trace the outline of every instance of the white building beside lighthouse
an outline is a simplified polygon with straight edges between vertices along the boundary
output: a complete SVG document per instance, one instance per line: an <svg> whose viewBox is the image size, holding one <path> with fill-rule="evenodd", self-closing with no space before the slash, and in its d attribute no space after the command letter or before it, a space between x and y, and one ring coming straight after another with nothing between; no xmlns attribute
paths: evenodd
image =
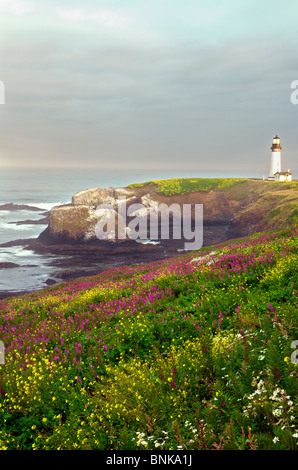
<svg viewBox="0 0 298 470"><path fill-rule="evenodd" d="M289 170L286 172L282 172L281 169L281 150L282 148L280 144L280 139L277 135L273 138L273 142L271 148L271 156L269 173L268 180L275 181L291 181L292 179L292 175Z"/></svg>

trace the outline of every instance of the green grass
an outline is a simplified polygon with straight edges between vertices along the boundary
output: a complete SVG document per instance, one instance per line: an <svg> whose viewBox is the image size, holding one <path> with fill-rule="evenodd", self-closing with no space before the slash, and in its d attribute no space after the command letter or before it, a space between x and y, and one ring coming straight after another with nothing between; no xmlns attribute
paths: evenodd
<svg viewBox="0 0 298 470"><path fill-rule="evenodd" d="M153 185L157 186L157 192L164 195L168 196L175 195L184 195L191 192L200 191L208 191L212 189L218 189L227 188L235 184L246 180L241 178L235 179L237 178L175 178L167 180L154 180L143 183L130 184L128 187L131 189L141 187L147 185Z"/></svg>
<svg viewBox="0 0 298 470"><path fill-rule="evenodd" d="M287 229L258 234L217 247L207 248L175 258L143 265L118 268L103 273L0 302L0 339L5 345L5 364L0 367L0 449L16 450L96 449L115 450L159 449L208 450L298 450L298 428L298 348L291 345L298 340L298 226Z"/></svg>
<svg viewBox="0 0 298 470"><path fill-rule="evenodd" d="M281 209L279 208L278 208L271 210L266 216L266 220L268 220L268 221L273 219L273 218L277 216L281 213Z"/></svg>
<svg viewBox="0 0 298 470"><path fill-rule="evenodd" d="M287 220L287 222L293 224L297 222L298 220L298 206L296 206L291 213Z"/></svg>

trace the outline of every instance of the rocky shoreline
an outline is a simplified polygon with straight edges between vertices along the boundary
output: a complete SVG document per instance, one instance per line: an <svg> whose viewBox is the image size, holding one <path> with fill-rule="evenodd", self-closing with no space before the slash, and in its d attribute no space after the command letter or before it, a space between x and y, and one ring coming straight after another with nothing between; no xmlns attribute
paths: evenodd
<svg viewBox="0 0 298 470"><path fill-rule="evenodd" d="M38 255L54 255L47 264L52 268L51 273L44 283L45 288L51 285L97 274L103 271L126 265L148 263L184 254L185 239L158 239L158 244L140 243L133 239L99 240L95 234L95 227L105 212L98 214L97 205L106 204L111 215L116 215L117 225L120 219L120 213L117 198L124 197L129 206L133 204L141 204L142 215L148 220L148 209L162 203L167 205L202 204L204 208L203 223L203 247L211 246L266 230L271 230L291 223L293 210L297 201L297 191L295 187L285 188L283 186L269 185L265 182L248 180L224 190L199 191L182 195L165 196L157 192L156 187L149 185L136 188L132 190L127 188L95 188L79 192L73 196L71 203L55 207L48 213L32 206L33 211L41 210L43 218L33 222L37 224L48 224L44 231L35 239L21 239L1 244L1 248L19 246L26 250L31 250ZM24 290L23 292L0 292L0 299L29 292ZM29 207L8 204L1 206L3 210L12 210ZM1 270L9 269L12 273L18 266L2 263ZM148 239L146 232L143 238ZM125 221L128 225L130 217ZM280 208L276 209L278 203Z"/></svg>
<svg viewBox="0 0 298 470"><path fill-rule="evenodd" d="M126 265L147 263L177 255L177 247L175 243L169 244L166 251L163 246L155 245L132 243L127 242L124 246L111 246L111 244L105 243L101 246L65 245L43 246L36 241L31 242L23 248L33 250L39 254L49 254L56 255L53 260L48 263L48 266L53 268L52 274L45 282L45 287L54 285L84 277L92 276L104 271ZM25 290L23 291L0 291L0 299L30 293L31 291ZM13 269L19 266L14 263L0 263L0 269Z"/></svg>
<svg viewBox="0 0 298 470"><path fill-rule="evenodd" d="M5 203L5 204L0 205L0 210L3 211L18 211L22 210L38 212L36 211L42 211L44 210L38 207L24 204Z"/></svg>
<svg viewBox="0 0 298 470"><path fill-rule="evenodd" d="M161 240L159 244L139 243L133 240L127 240L121 243L116 243L105 241L100 241L96 244L75 244L65 243L47 244L43 243L38 239L21 239L13 241L0 245L2 247L22 246L26 250L31 250L40 255L55 255L54 259L47 264L53 268L53 273L45 282L44 288L54 285L84 277L95 275L107 270L127 265L140 264L144 264L173 257L188 253L184 249L184 240ZM204 246L209 246L217 243L223 240L227 227L223 225L205 227L205 235ZM11 297L32 293L32 289L22 291L0 291L0 300ZM14 266L3 266L3 270L6 268L14 269Z"/></svg>

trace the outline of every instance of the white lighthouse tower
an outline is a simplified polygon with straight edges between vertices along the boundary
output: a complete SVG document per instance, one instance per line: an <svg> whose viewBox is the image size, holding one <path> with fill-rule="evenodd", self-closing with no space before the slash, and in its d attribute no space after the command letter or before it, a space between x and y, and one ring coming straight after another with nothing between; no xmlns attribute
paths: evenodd
<svg viewBox="0 0 298 470"><path fill-rule="evenodd" d="M281 172L281 150L282 148L280 144L280 138L276 135L273 139L273 143L271 147L272 152L271 155L270 167L268 180L275 180L275 174Z"/></svg>

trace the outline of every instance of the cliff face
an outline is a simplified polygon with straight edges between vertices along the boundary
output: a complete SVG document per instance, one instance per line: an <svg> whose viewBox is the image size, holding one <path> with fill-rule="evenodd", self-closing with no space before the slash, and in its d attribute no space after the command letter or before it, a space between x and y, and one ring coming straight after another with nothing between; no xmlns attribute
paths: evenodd
<svg viewBox="0 0 298 470"><path fill-rule="evenodd" d="M103 226L111 220L113 224L113 230L110 234L110 238L115 238L115 233L122 218L112 207L103 207L99 209L94 206L90 206L85 204L55 206L51 211L49 219L49 225L45 232L41 234L40 239L45 241L45 233L47 236L47 243L87 243L91 241L99 240L96 232L97 225L101 222Z"/></svg>
<svg viewBox="0 0 298 470"><path fill-rule="evenodd" d="M182 213L183 204L192 204L192 215L194 215L194 204L203 204L204 238L213 230L212 243L248 235L255 232L279 228L294 223L297 219L298 197L298 188L295 183L279 183L256 180L244 180L226 188L192 192L184 195L166 196L158 192L155 185L144 185L133 189L123 188L94 188L79 192L73 196L71 204L55 207L51 210L48 229L39 236L39 241L46 244L57 243L72 243L97 244L101 242L96 232L97 223L108 223L109 217L114 218L116 222L115 226L116 234L120 224L123 231L123 222L119 202L120 198L131 216L148 216L150 208L156 208L163 203L169 206L173 204L179 204ZM126 227L125 237L129 237L129 232ZM214 237L215 229L219 232ZM131 206L138 203L142 206Z"/></svg>
<svg viewBox="0 0 298 470"><path fill-rule="evenodd" d="M64 234L71 240L75 240L83 238L88 238L95 226L98 220L95 213L89 205L82 204L80 205L66 205L54 207L50 213L49 227L51 232L54 237L59 237Z"/></svg>
<svg viewBox="0 0 298 470"><path fill-rule="evenodd" d="M79 204L77 205L71 205L59 206L52 209L50 216L49 226L51 235L56 241L63 240L63 239L70 242L85 242L96 239L96 228L98 223L103 220L106 222L110 219L115 221L115 227L114 231L117 229L120 217L114 209L104 208L100 210L94 210L94 208L84 204Z"/></svg>
<svg viewBox="0 0 298 470"><path fill-rule="evenodd" d="M243 204L234 214L231 220L228 234L228 238L235 238L250 235L256 232L260 232L268 230L273 230L289 226L298 223L298 185L295 183L280 183L260 182L260 184L252 186L247 199L244 199Z"/></svg>
<svg viewBox="0 0 298 470"><path fill-rule="evenodd" d="M72 204L76 206L79 205L86 205L94 208L102 204L107 204L111 205L116 209L118 198L124 197L128 200L132 200L134 197L134 191L127 188L115 188L112 187L108 188L94 188L81 191L73 195L72 200Z"/></svg>

